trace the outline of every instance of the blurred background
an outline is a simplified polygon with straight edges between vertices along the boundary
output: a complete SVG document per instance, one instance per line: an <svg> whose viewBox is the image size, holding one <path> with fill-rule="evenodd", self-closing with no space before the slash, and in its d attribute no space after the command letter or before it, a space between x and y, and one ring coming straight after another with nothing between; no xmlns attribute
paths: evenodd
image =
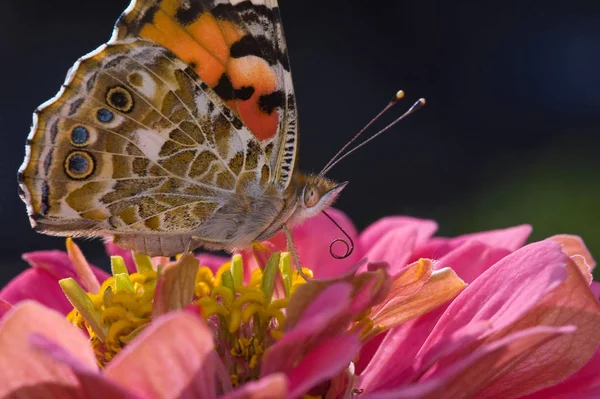
<svg viewBox="0 0 600 399"><path fill-rule="evenodd" d="M404 89L407 98L378 125L382 126L419 97L427 97L426 107L333 169L330 176L351 181L336 206L348 213L360 229L386 215L401 214L437 220L440 235L449 236L525 223L534 225L532 241L558 233L581 234L595 257L600 259L600 159L600 3L596 0L495 1L393 0L279 0L290 53L301 122L300 167L305 171L319 171L333 154L384 106L398 88ZM127 5L128 0L4 0L0 20L0 77L5 94L0 97L0 130L4 141L0 146L0 257L0 285L27 267L20 257L24 251L64 247L64 240L36 234L30 227L24 204L18 199L16 173L24 155L24 146L34 108L57 92L70 66L80 57L108 40L115 20ZM99 264L107 265L99 239L82 243L85 253Z"/></svg>

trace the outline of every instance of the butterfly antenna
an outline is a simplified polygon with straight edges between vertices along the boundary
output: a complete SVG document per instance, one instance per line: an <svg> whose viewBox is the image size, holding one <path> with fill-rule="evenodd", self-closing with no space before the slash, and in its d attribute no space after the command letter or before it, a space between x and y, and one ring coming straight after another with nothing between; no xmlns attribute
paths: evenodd
<svg viewBox="0 0 600 399"><path fill-rule="evenodd" d="M346 239L341 238L337 238L330 243L329 249L331 256L337 259L344 259L348 257L353 253L354 247L354 243L352 239L349 235L330 215L326 211L322 211L325 215L344 235ZM338 243L339 242L344 244L346 248L346 252L342 255L338 255L334 253L333 248L334 244Z"/></svg>
<svg viewBox="0 0 600 399"><path fill-rule="evenodd" d="M421 98L414 103L406 112L378 132L342 155L341 154L369 127L380 117L392 107L397 101L403 97L403 92L399 91L394 99L348 143L332 158L319 174L319 176L323 176L332 168L342 160L384 133L405 118L418 110L424 106L426 102L424 98Z"/></svg>
<svg viewBox="0 0 600 399"><path fill-rule="evenodd" d="M359 138L372 124L382 116L390 109L400 100L404 97L404 92L400 89L396 94L394 98L366 125L349 141L333 156L323 169L324 171L330 169L331 164L335 162L339 156ZM324 172L322 172L318 175L324 175Z"/></svg>

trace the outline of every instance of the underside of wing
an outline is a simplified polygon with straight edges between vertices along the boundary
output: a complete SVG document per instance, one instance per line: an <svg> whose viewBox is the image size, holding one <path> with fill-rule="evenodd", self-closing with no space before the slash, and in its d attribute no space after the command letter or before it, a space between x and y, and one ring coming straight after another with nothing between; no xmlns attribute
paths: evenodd
<svg viewBox="0 0 600 399"><path fill-rule="evenodd" d="M194 70L202 81L212 88L249 129L267 156L271 182L282 191L289 185L296 159L297 139L297 112L285 40L278 7L276 0L134 0L116 24L113 40L125 40L137 37L149 39L167 48Z"/></svg>
<svg viewBox="0 0 600 399"><path fill-rule="evenodd" d="M36 111L32 130L27 143L27 155L19 174L21 193L26 203L33 224L45 233L58 235L165 234L184 234L198 228L241 191L259 193L268 185L270 174L259 166L268 163L267 153L257 144L255 137L209 86L200 80L194 69L163 47L143 39L128 39L109 43L76 63L59 93Z"/></svg>

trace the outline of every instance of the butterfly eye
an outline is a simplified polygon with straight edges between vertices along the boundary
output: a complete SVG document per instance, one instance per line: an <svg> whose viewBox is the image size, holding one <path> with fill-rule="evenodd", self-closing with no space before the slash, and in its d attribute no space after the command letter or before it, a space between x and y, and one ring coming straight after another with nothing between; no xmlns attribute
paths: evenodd
<svg viewBox="0 0 600 399"><path fill-rule="evenodd" d="M320 196L318 190L313 186L309 186L305 189L304 200L305 206L311 208L309 207L314 207L319 202L320 198Z"/></svg>
<svg viewBox="0 0 600 399"><path fill-rule="evenodd" d="M106 96L106 102L113 108L125 113L129 112L133 109L134 103L132 96L129 91L119 86L108 89Z"/></svg>

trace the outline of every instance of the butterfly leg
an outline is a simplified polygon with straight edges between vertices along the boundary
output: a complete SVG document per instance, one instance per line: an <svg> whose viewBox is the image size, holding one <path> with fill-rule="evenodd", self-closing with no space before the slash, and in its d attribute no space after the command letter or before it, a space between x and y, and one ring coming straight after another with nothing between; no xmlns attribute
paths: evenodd
<svg viewBox="0 0 600 399"><path fill-rule="evenodd" d="M282 229L286 238L288 246L288 251L291 252L296 268L298 272L305 280L306 281L308 281L308 277L306 276L302 270L301 264L300 264L298 255L296 251L295 247L293 243L293 240L290 229L285 225L284 226L283 224Z"/></svg>

